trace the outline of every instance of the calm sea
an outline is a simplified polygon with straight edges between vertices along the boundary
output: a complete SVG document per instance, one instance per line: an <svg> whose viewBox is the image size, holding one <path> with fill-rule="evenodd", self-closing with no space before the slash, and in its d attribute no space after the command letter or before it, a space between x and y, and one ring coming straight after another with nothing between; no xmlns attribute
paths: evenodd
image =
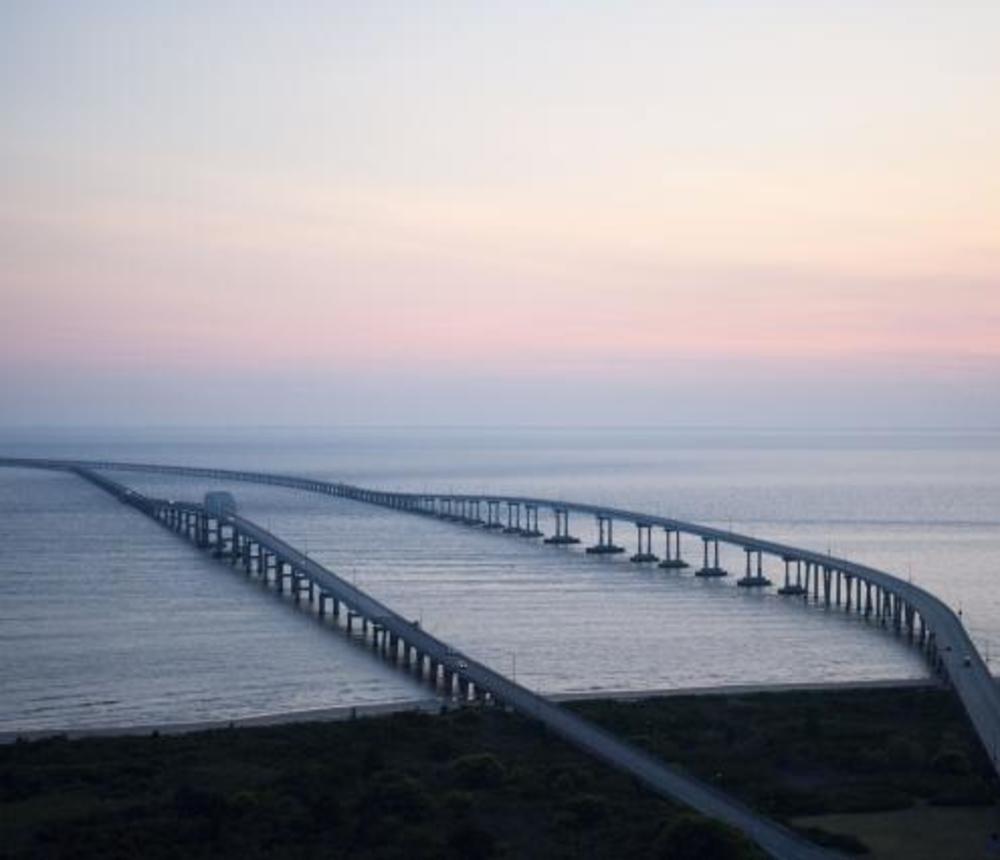
<svg viewBox="0 0 1000 860"><path fill-rule="evenodd" d="M523 493L605 503L721 525L861 560L914 580L958 607L982 651L1000 656L1000 432L862 432L440 429L276 430L227 431L0 431L0 450L4 455L103 458L275 470L388 488ZM763 593L747 593L728 581L709 581L533 542L281 489L121 473L117 477L146 492L193 501L210 488L231 490L245 512L437 634L538 691L562 692L920 677L925 670L913 650L862 621ZM426 698L428 693L340 636L76 478L24 470L0 470L0 730L156 723L233 718L292 710ZM593 537L593 524L576 517L571 529L585 539ZM635 535L623 523L615 537L631 548ZM738 573L743 559L733 553L722 560Z"/></svg>

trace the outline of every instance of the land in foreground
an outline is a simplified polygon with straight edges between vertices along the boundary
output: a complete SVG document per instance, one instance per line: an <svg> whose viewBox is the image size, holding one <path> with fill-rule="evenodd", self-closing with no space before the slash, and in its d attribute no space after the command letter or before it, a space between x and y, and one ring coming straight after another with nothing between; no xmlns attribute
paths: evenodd
<svg viewBox="0 0 1000 860"><path fill-rule="evenodd" d="M34 741L0 749L0 857L441 857L759 857L758 851L730 831L680 809L555 739L534 724L502 711L467 709L440 715L404 714L343 722L226 729L183 735ZM953 846L953 857L988 856L990 833L1000 829L990 768L956 701L944 690L907 688L674 697L626 702L577 702L570 706L609 729L743 798L766 814L811 831L817 840L844 850L884 857L923 857L931 844Z"/></svg>

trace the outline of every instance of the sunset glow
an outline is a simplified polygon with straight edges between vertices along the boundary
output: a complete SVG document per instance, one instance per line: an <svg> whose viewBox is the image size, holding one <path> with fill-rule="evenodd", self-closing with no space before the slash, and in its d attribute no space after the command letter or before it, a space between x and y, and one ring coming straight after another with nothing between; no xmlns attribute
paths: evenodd
<svg viewBox="0 0 1000 860"><path fill-rule="evenodd" d="M255 373L283 386L288 406L315 421L556 423L588 416L588 385L619 386L622 422L797 421L803 410L782 405L786 392L826 391L829 411L849 423L997 424L1000 414L1000 5L982 4L781 4L570 4L349 4L202 8L40 3L7 5L0 13L0 184L0 414L10 423L93 421L105 413L137 422L276 421L250 394ZM222 401L184 391L183 380L223 387ZM756 387L764 415L746 416L745 388Z"/></svg>

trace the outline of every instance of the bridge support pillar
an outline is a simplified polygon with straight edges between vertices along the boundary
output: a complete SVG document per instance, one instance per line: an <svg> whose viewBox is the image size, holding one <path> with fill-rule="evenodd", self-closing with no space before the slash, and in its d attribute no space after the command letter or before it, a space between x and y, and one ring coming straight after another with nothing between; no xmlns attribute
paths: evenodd
<svg viewBox="0 0 1000 860"><path fill-rule="evenodd" d="M746 555L746 572L745 576L737 581L737 585L741 587L765 587L771 585L771 581L763 574L762 553L760 549L748 546L744 548ZM756 572L752 568L752 558L755 553L756 557Z"/></svg>
<svg viewBox="0 0 1000 860"><path fill-rule="evenodd" d="M801 572L802 564L801 559L797 559L790 556L782 556L785 568L784 575L784 585L778 589L778 594L786 596L794 596L801 595L803 591L801 583ZM794 584L790 580L790 567L793 560L796 565L796 574Z"/></svg>
<svg viewBox="0 0 1000 860"><path fill-rule="evenodd" d="M723 577L728 575L728 572L721 568L719 557L719 540L707 537L703 537L703 567L694 574L699 577ZM710 566L710 545L714 545L713 556L713 561Z"/></svg>
<svg viewBox="0 0 1000 860"><path fill-rule="evenodd" d="M548 544L561 545L568 545L580 543L580 539L570 535L568 526L569 518L569 513L567 509L554 508L553 512L555 520L555 534L545 539L544 542Z"/></svg>
<svg viewBox="0 0 1000 860"><path fill-rule="evenodd" d="M630 560L635 563L658 562L658 557L652 552L651 541L651 525L647 523L636 522L637 536L637 552L632 556Z"/></svg>
<svg viewBox="0 0 1000 860"><path fill-rule="evenodd" d="M681 535L680 531L665 527L665 553L664 560L659 563L659 567L666 569L680 569L687 568L688 564L683 560L681 552ZM671 547L672 539L672 535L674 536L675 546L673 552Z"/></svg>
<svg viewBox="0 0 1000 860"><path fill-rule="evenodd" d="M517 502L507 502L507 526L503 529L504 533L511 534L522 534L521 523L521 505Z"/></svg>
<svg viewBox="0 0 1000 860"><path fill-rule="evenodd" d="M525 528L521 531L522 536L532 538L543 537L543 533L538 526L538 507L534 504L525 503Z"/></svg>
<svg viewBox="0 0 1000 860"><path fill-rule="evenodd" d="M203 514L199 513L195 515L195 542L198 547L204 549L207 545L207 528L206 519Z"/></svg>
<svg viewBox="0 0 1000 860"><path fill-rule="evenodd" d="M275 570L275 584L278 595L284 595L285 571L285 562L280 559L276 559Z"/></svg>
<svg viewBox="0 0 1000 860"><path fill-rule="evenodd" d="M605 515L599 514L596 516L598 527L598 543L592 546L586 548L586 553L601 555L618 554L624 552L624 548L613 543L613 519Z"/></svg>
<svg viewBox="0 0 1000 860"><path fill-rule="evenodd" d="M499 530L503 528L500 517L500 501L495 499L487 499L486 502L487 507L486 528L493 530Z"/></svg>

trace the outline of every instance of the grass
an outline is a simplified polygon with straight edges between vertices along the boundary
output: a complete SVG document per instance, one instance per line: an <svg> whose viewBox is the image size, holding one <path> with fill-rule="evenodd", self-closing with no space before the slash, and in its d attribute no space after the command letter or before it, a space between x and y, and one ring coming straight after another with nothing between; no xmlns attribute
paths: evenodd
<svg viewBox="0 0 1000 860"><path fill-rule="evenodd" d="M801 827L819 827L825 831L849 834L869 847L872 860L903 858L910 860L973 860L998 857L997 852L991 853L991 836L1000 831L1000 815L995 807L933 807L922 804L911 808L881 813L838 814L801 818L795 822Z"/></svg>

